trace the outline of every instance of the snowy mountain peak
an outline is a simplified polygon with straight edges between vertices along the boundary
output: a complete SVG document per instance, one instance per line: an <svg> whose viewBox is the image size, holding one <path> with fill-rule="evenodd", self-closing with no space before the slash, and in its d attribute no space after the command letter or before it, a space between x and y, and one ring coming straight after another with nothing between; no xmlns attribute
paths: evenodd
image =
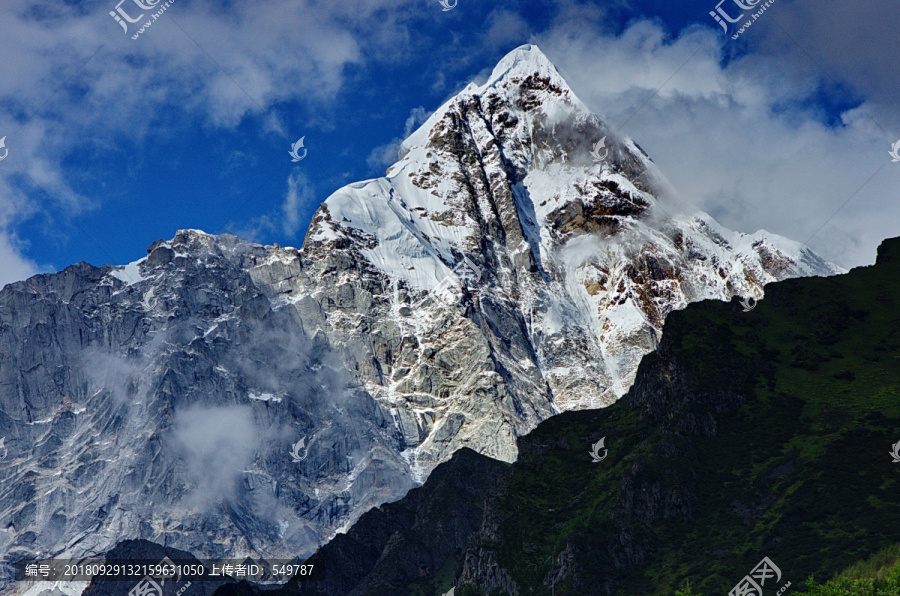
<svg viewBox="0 0 900 596"><path fill-rule="evenodd" d="M555 66L536 45L525 44L513 50L501 59L493 70L486 84L481 88L502 86L517 79L521 80L533 76L549 79L551 84L563 91L570 91L566 82L560 75Z"/></svg>
<svg viewBox="0 0 900 596"><path fill-rule="evenodd" d="M401 156L406 156L411 149L428 145L433 135L446 126L448 117L452 121L464 114L473 103L493 112L500 103L511 108L511 113L531 113L526 127L531 128L533 124L530 120L537 117L552 127L556 122L573 121L590 121L601 135L609 134L599 119L576 97L550 60L534 45L527 44L515 49L504 57L494 69L487 82L481 85L472 83L441 106L414 132L401 144ZM511 124L506 122L498 122L502 125Z"/></svg>
<svg viewBox="0 0 900 596"><path fill-rule="evenodd" d="M667 312L703 298L730 299L734 294L761 297L763 284L792 275L829 274L839 271L796 243L764 233L746 235L725 230L707 214L671 203L664 178L646 154L632 141L614 134L576 98L549 59L534 45L524 45L504 56L485 85L471 85L445 103L403 143L403 157L381 178L345 187L329 197L311 225L304 251L347 249L372 275L383 276L399 289L394 299L411 306L447 284L471 289L457 294L460 309L479 309L488 295L512 309L527 331L527 342L556 408L595 407L611 403L628 388L640 357L656 344ZM484 272L465 285L455 271L466 262Z"/></svg>

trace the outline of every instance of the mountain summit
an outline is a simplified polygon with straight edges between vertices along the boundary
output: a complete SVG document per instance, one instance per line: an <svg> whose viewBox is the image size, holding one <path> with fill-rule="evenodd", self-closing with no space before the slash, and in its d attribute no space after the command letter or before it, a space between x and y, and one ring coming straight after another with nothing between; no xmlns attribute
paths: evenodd
<svg viewBox="0 0 900 596"><path fill-rule="evenodd" d="M552 412L609 405L631 385L639 359L656 345L667 313L703 298L728 300L735 295L760 298L764 284L793 275L829 275L840 271L798 244L762 231L750 236L725 230L706 214L686 209L668 197L666 181L646 154L630 139L620 138L578 100L539 48L527 44L506 55L483 86L471 84L439 109L402 144L402 157L384 177L349 185L328 198L314 218L303 247L306 255L347 254L366 275L385 280L384 317L392 316L399 336L389 341L391 355L368 380L367 389L376 398L399 404L398 414L413 432L410 443L417 443L414 459L440 459L478 434L499 438L490 454L506 460L514 457L505 438L527 432L533 423ZM450 412L466 417L448 445L435 443L431 434L451 423ZM448 351L474 356L447 368L427 354ZM483 411L487 398L497 404L489 433L476 430L488 422ZM450 278L450 306L433 298L435 288L445 293ZM425 397L426 409L414 406Z"/></svg>
<svg viewBox="0 0 900 596"><path fill-rule="evenodd" d="M399 498L461 446L507 462L516 459L516 438L559 411L607 406L629 389L641 357L656 347L666 315L696 300L762 296L764 284L790 276L833 274L835 268L798 244L763 232L747 235L725 230L707 215L678 206L649 157L631 140L619 137L577 99L548 59L534 46L522 46L503 58L485 85L470 85L438 109L402 146L402 158L381 178L350 184L331 195L316 212L301 250L254 244L188 229L151 246L146 257L127 266L97 268L84 263L7 286L0 292L0 430L9 453L0 462L0 551L9 555L76 557L105 552L121 540L142 538L209 557L294 557L310 553L372 506Z"/></svg>

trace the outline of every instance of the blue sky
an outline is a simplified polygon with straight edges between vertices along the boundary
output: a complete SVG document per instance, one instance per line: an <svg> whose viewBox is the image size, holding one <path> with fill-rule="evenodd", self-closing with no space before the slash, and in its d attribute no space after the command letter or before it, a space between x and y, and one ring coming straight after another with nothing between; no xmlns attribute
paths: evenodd
<svg viewBox="0 0 900 596"><path fill-rule="evenodd" d="M880 239L900 233L900 164L892 164L888 152L900 135L900 52L892 26L900 21L897 2L878 0L851 8L838 0L776 0L737 41L725 35L709 14L717 2L704 0L677 2L483 2L464 0L445 12L437 0L385 0L320 2L309 0L177 0L135 40L110 17L119 0L54 2L5 3L0 10L0 133L10 154L0 162L0 284L81 261L122 264L141 258L149 244L182 228L231 233L260 242L299 246L317 205L342 184L384 174L401 139L468 81L482 79L505 53L524 43L537 43L588 106L647 150L682 194L728 227L751 233L762 228L802 241L845 267L871 262ZM293 164L287 152L299 137L305 137L306 159ZM143 12L132 0L120 4L130 16ZM723 6L731 15L742 12L729 0Z"/></svg>

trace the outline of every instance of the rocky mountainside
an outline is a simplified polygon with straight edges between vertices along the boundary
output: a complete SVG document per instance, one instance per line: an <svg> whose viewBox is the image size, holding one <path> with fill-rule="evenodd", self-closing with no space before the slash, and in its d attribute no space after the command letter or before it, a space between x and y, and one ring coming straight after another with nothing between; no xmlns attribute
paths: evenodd
<svg viewBox="0 0 900 596"><path fill-rule="evenodd" d="M512 440L554 412L610 405L630 386L641 357L656 346L666 314L696 300L761 297L764 284L790 276L835 274L838 270L796 243L762 232L749 236L722 229L712 218L678 203L650 159L631 139L620 139L578 100L545 56L534 46L523 46L504 57L483 86L472 84L436 111L401 147L402 158L381 178L349 185L328 198L315 217L304 241L303 254L316 259L319 271L341 289L330 296L338 308L361 295L374 298L360 321L358 307L328 311L329 332L339 346L369 345L353 354L353 367L372 396L394 409L412 464L426 471L461 445L509 462L516 456ZM606 147L592 153L600 139Z"/></svg>
<svg viewBox="0 0 900 596"><path fill-rule="evenodd" d="M349 185L330 196L315 215L301 250L258 245L188 229L151 246L146 257L125 267L79 265L4 287L0 296L0 546L6 557L90 555L107 551L120 540L143 538L204 556L303 557L376 504L398 499L462 446L505 462L516 460L516 439L558 412L610 405L630 387L640 359L657 345L665 316L695 300L762 296L764 284L790 276L834 274L836 269L796 243L762 232L748 236L723 229L709 217L678 204L650 159L632 140L620 138L578 100L545 56L535 46L522 46L503 58L484 85L471 85L438 109L403 145L402 156L385 177ZM9 579L0 569L0 590Z"/></svg>
<svg viewBox="0 0 900 596"><path fill-rule="evenodd" d="M883 243L876 265L827 279L790 280L767 287L767 300L748 314L736 302L695 304L671 316L658 350L643 360L629 394L608 409L561 413L519 440L519 459L509 466L464 449L436 469L426 483L401 500L367 512L345 535L338 536L306 561L326 570L326 577L315 581L293 580L269 596L442 596L452 588L457 596L566 595L590 596L694 594L775 594L786 585L794 593L812 576L822 581L855 562L882 552L900 553L900 496L897 485L900 414L900 238ZM758 590L731 592L765 556L779 569ZM215 596L258 596L262 593L246 582L221 588ZM595 462L591 448L603 437L606 445ZM859 589L828 594L876 594L871 590Z"/></svg>

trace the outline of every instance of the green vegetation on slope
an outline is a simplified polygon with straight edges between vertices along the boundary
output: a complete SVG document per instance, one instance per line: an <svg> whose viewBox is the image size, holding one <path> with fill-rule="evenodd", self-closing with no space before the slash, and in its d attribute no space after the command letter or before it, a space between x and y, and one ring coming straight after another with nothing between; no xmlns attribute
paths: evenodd
<svg viewBox="0 0 900 596"><path fill-rule="evenodd" d="M900 436L900 270L900 241L883 245L878 265L833 278L794 280L769 286L766 299L746 314L734 303L707 302L670 315L660 350L644 359L633 391L619 403L603 411L565 413L544 423L522 442L522 453L507 484L510 490L501 501L503 516L498 536L481 546L494 550L522 594L671 594L688 580L699 593L726 594L764 557L769 557L784 573L774 590L791 580L793 591L806 576L826 577L900 539L899 469L887 453ZM611 454L602 463L590 463L589 445L604 435Z"/></svg>
<svg viewBox="0 0 900 596"><path fill-rule="evenodd" d="M817 583L811 578L808 584L809 591L796 593L795 596L900 596L900 543L882 551L867 561L859 563L846 570L838 577L827 582L823 585Z"/></svg>

